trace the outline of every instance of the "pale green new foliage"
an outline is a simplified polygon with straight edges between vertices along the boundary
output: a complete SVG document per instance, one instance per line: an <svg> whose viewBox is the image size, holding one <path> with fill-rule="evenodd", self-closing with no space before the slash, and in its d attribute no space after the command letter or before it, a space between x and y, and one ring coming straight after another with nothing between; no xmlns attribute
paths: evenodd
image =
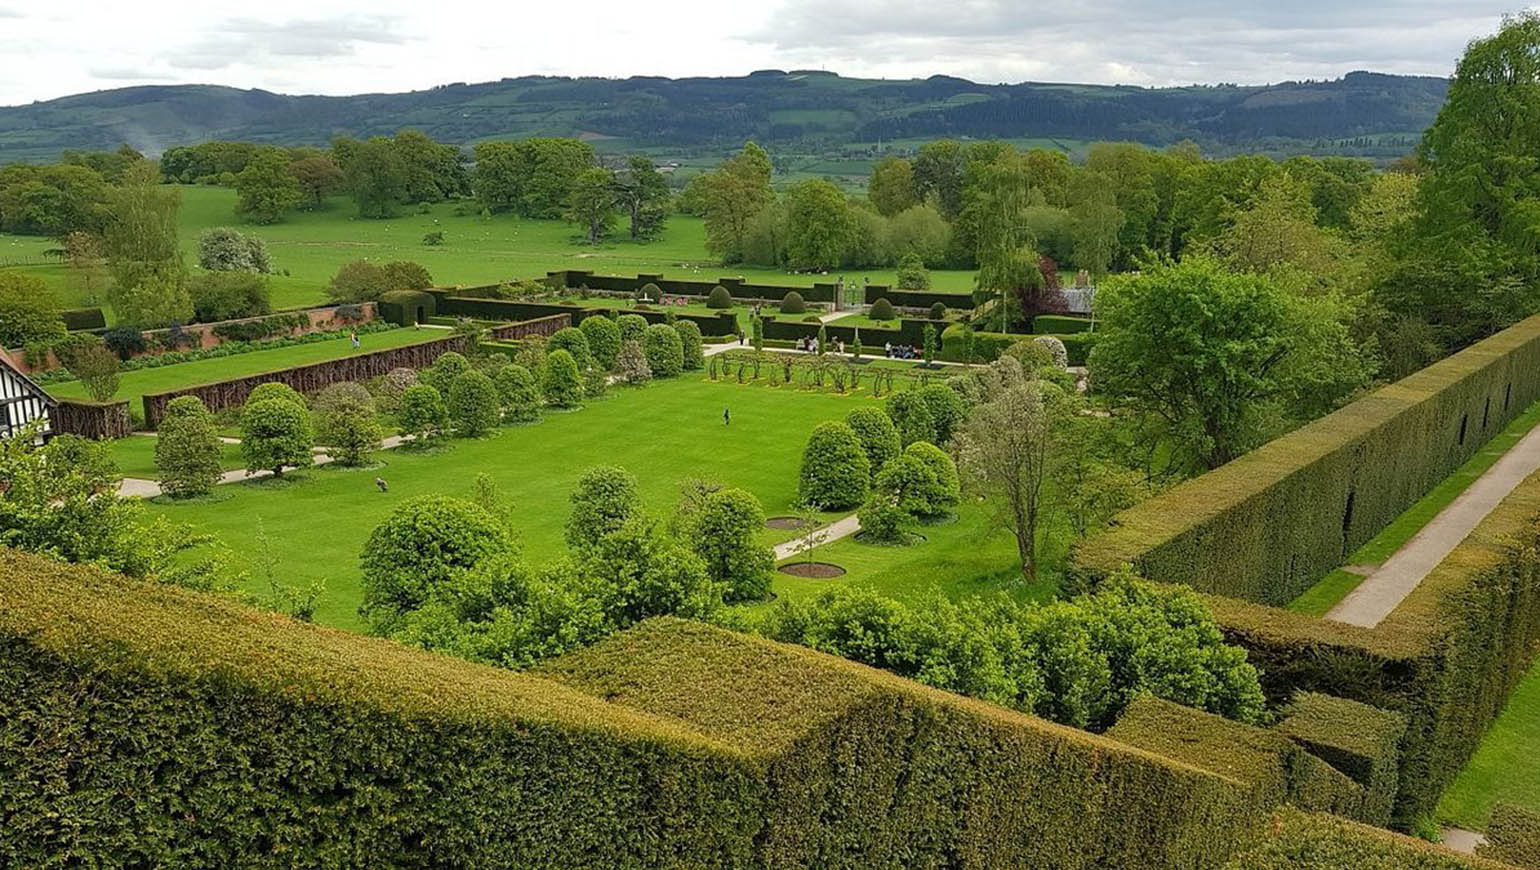
<svg viewBox="0 0 1540 870"><path fill-rule="evenodd" d="M694 517L688 536L696 553L705 563L708 574L713 581L724 584L723 599L729 602L763 600L769 594L771 573L775 562L773 550L757 540L765 524L764 512L758 500L750 493L741 489L723 489L710 494Z"/></svg>
<svg viewBox="0 0 1540 870"><path fill-rule="evenodd" d="M401 396L400 425L403 433L413 436L414 443L426 444L445 434L449 425L448 410L442 396L435 387L425 384L417 384L407 388Z"/></svg>
<svg viewBox="0 0 1540 870"><path fill-rule="evenodd" d="M603 537L618 530L641 511L636 478L628 470L615 466L596 466L585 471L580 477L570 497L571 511L564 533L567 545L575 551L592 547Z"/></svg>
<svg viewBox="0 0 1540 870"><path fill-rule="evenodd" d="M438 495L413 498L399 505L371 534L360 556L364 602L359 610L376 630L387 634L405 613L421 605L436 587L488 558L509 552L513 548L505 526L480 506L463 499Z"/></svg>
<svg viewBox="0 0 1540 870"><path fill-rule="evenodd" d="M340 465L354 466L363 464L372 451L379 449L382 437L382 430L375 413L374 399L363 386L355 383L345 382L331 385L322 391L315 400L314 413L317 441L328 448L328 455Z"/></svg>
<svg viewBox="0 0 1540 870"><path fill-rule="evenodd" d="M551 335L546 344L547 352L563 349L568 351L578 365L580 371L586 370L594 363L586 333L575 327L566 327Z"/></svg>
<svg viewBox="0 0 1540 870"><path fill-rule="evenodd" d="M306 403L302 395L286 384L275 381L261 383L246 396L245 404L262 401L275 400L288 402L302 408L306 407Z"/></svg>
<svg viewBox="0 0 1540 870"><path fill-rule="evenodd" d="M285 466L304 467L311 465L314 442L309 414L304 408L292 402L279 399L260 399L254 402L248 401L241 415L241 446L248 472L269 469L276 475L281 475Z"/></svg>
<svg viewBox="0 0 1540 870"><path fill-rule="evenodd" d="M672 327L666 324L653 324L643 333L642 343L652 375L659 378L677 376L683 370L684 362L683 345L678 332Z"/></svg>
<svg viewBox="0 0 1540 870"><path fill-rule="evenodd" d="M456 437L476 437L494 428L499 422L501 401L497 388L492 379L482 372L471 370L457 375L451 383L448 401L449 415Z"/></svg>
<svg viewBox="0 0 1540 870"><path fill-rule="evenodd" d="M541 418L540 394L532 374L523 366L516 363L511 363L500 368L494 378L503 409L505 422L515 423L532 422Z"/></svg>
<svg viewBox="0 0 1540 870"><path fill-rule="evenodd" d="M568 351L559 349L547 355L542 383L542 392L547 403L557 408L572 408L580 405L583 391L580 373L576 362Z"/></svg>
<svg viewBox="0 0 1540 870"><path fill-rule="evenodd" d="M619 330L622 341L641 341L644 334L649 325L647 319L638 314L624 314L619 316L616 322Z"/></svg>
<svg viewBox="0 0 1540 870"><path fill-rule="evenodd" d="M799 496L802 502L828 510L848 509L862 503L866 498L870 483L870 463L860 439L850 426L841 422L828 421L820 424L813 430L803 454L799 484Z"/></svg>
<svg viewBox="0 0 1540 870"><path fill-rule="evenodd" d="M587 345L595 364L604 371L613 371L622 340L620 328L617 322L605 316L589 316L582 320L579 327L587 339Z"/></svg>
<svg viewBox="0 0 1540 870"><path fill-rule="evenodd" d="M193 396L183 396L172 400L167 406L157 431L155 461L162 491L173 498L190 497L209 493L218 482L222 471L220 461L220 442L215 420L201 400Z"/></svg>
<svg viewBox="0 0 1540 870"><path fill-rule="evenodd" d="M681 342L682 362L682 369L688 371L704 369L703 340L700 328L694 321L686 320L679 320L673 324L673 328L678 334Z"/></svg>
<svg viewBox="0 0 1540 870"><path fill-rule="evenodd" d="M959 503L961 496L959 475L953 459L937 446L928 442L920 441L909 444L903 456L912 458L928 467L934 477L934 486L913 493L915 513L923 517L932 517L944 515Z"/></svg>
<svg viewBox="0 0 1540 870"><path fill-rule="evenodd" d="M899 455L901 448L899 433L891 418L880 409L873 407L861 407L848 412L845 421L856 433L868 458L871 473L875 476L890 460Z"/></svg>
<svg viewBox="0 0 1540 870"><path fill-rule="evenodd" d="M420 373L419 378L422 383L432 386L442 395L447 396L451 385L457 376L471 368L470 364L466 357L458 352L451 351L440 355L431 366Z"/></svg>

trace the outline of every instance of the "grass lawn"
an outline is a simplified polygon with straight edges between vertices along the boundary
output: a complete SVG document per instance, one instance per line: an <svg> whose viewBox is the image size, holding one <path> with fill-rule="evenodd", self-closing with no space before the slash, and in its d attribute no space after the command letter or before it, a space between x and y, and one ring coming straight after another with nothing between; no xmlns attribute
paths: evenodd
<svg viewBox="0 0 1540 870"><path fill-rule="evenodd" d="M122 474L128 477L158 480L158 472L155 463L155 450L159 439L147 436L132 436L111 441L112 457ZM240 444L221 444L221 467L226 471L245 467Z"/></svg>
<svg viewBox="0 0 1540 870"><path fill-rule="evenodd" d="M567 500L576 478L589 466L608 463L625 466L637 474L648 510L660 516L673 509L681 480L698 476L749 490L760 499L769 515L788 513L795 498L800 457L807 435L819 421L842 418L849 410L872 400L867 397L708 381L692 377L621 390L576 412L551 414L538 424L504 429L485 439L453 442L446 451L425 454L398 450L381 453L384 468L360 470L317 468L287 481L232 484L220 488L230 496L215 504L150 504L150 510L222 537L244 568L258 544L258 520L272 543L282 581L300 586L323 579L327 586L316 616L322 622L352 629L361 626L355 611L360 599L357 557L370 531L399 503L414 496L436 493L470 495L476 474L488 472L511 505L526 556L538 564L562 553L561 530L567 516ZM389 482L389 493L378 493L373 482L377 474ZM722 408L732 410L732 425L722 425Z"/></svg>
<svg viewBox="0 0 1540 870"><path fill-rule="evenodd" d="M1513 420L1466 462L1348 558L1346 565L1377 567L1394 554L1540 422L1540 402L1536 402ZM1289 604L1286 610L1313 615L1323 615L1354 590L1365 577L1361 573L1339 569L1327 575Z"/></svg>
<svg viewBox="0 0 1540 870"><path fill-rule="evenodd" d="M646 244L626 241L623 226L615 239L596 246L585 245L574 225L559 221L528 220L502 215L483 220L477 214L455 215L456 203L438 203L425 214L403 207L401 216L386 220L360 220L350 199L337 196L320 212L290 212L281 223L269 226L240 225L232 211L237 197L232 189L181 185L182 205L179 216L182 246L189 266L195 264L197 234L211 227L234 226L265 239L273 262L272 301L275 309L325 302L324 286L343 263L357 259L421 261L440 285L472 285L543 276L549 270L572 268L626 276L648 271L674 278L709 280L724 276L740 276L755 282L799 286L834 280L840 275L789 274L780 270L718 265L705 249L704 222L698 217L672 215L660 239ZM101 305L103 298L89 298L68 288L64 265L15 266L54 285L64 306ZM43 238L0 234L0 260L37 260L58 242ZM934 271L931 278L937 290L971 291L974 274L962 271ZM894 270L851 271L844 274L846 281L895 282ZM446 234L443 246L423 246L423 235L435 231Z"/></svg>
<svg viewBox="0 0 1540 870"><path fill-rule="evenodd" d="M1518 805L1540 812L1540 717L1540 665L1536 665L1509 698L1506 708L1487 733L1474 756L1442 798L1437 811L1439 820L1471 830L1484 830L1493 804L1499 801Z"/></svg>
<svg viewBox="0 0 1540 870"><path fill-rule="evenodd" d="M116 399L129 399L131 412L140 413L139 399L142 395L156 393L271 371L441 338L449 334L443 330L403 328L361 335L362 348L354 352L346 334L334 339L172 365L126 372L121 375ZM85 398L89 395L78 380L47 385L46 390L58 398Z"/></svg>

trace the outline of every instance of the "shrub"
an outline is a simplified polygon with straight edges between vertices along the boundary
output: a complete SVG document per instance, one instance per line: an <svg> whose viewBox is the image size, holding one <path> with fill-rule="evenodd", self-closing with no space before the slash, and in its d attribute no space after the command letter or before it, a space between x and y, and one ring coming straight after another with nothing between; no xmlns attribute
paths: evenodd
<svg viewBox="0 0 1540 870"><path fill-rule="evenodd" d="M116 393L119 383L119 359L100 339L84 334L76 334L80 338L89 338L89 341L71 342L73 348L63 343L57 348L69 372L77 378L87 390L93 400L97 402L105 402Z"/></svg>
<svg viewBox="0 0 1540 870"><path fill-rule="evenodd" d="M617 323L622 341L636 340L640 342L649 324L643 316L635 314L623 314L618 317Z"/></svg>
<svg viewBox="0 0 1540 870"><path fill-rule="evenodd" d="M709 293L705 303L706 307L712 309L731 309L733 302L730 292L724 286L716 285Z"/></svg>
<svg viewBox="0 0 1540 870"><path fill-rule="evenodd" d="M541 387L543 396L548 404L560 408L575 408L581 403L582 391L581 377L576 363L571 354L565 350L556 350L546 357Z"/></svg>
<svg viewBox="0 0 1540 870"><path fill-rule="evenodd" d="M271 400L276 400L288 402L302 408L307 407L307 403L302 395L286 384L278 381L263 382L251 390L244 403L249 404L256 402Z"/></svg>
<svg viewBox="0 0 1540 870"><path fill-rule="evenodd" d="M243 272L265 274L271 272L270 259L263 240L258 236L245 234L230 228L212 228L200 233L198 240L198 263L201 268L210 272Z"/></svg>
<svg viewBox="0 0 1540 870"><path fill-rule="evenodd" d="M433 286L433 280L428 270L420 264L407 261L397 261L385 264L383 268L384 289L381 293L402 290L423 290Z"/></svg>
<svg viewBox="0 0 1540 870"><path fill-rule="evenodd" d="M780 305L780 312L784 314L802 314L806 312L806 304L802 295L796 291L789 291L783 298Z"/></svg>
<svg viewBox="0 0 1540 870"><path fill-rule="evenodd" d="M869 317L874 320L882 321L894 319L895 315L894 309L892 303L885 297L880 297L870 306L869 313Z"/></svg>
<svg viewBox="0 0 1540 870"><path fill-rule="evenodd" d="M954 430L966 416L967 410L960 395L949 385L941 383L929 383L921 386L915 390L919 399L926 404L934 430L934 437L921 439L938 445L949 443ZM906 446L912 442L905 440Z"/></svg>
<svg viewBox="0 0 1540 870"><path fill-rule="evenodd" d="M387 292L384 270L378 265L365 260L356 260L343 265L330 280L327 289L328 296L335 301L352 302L377 301Z"/></svg>
<svg viewBox="0 0 1540 870"><path fill-rule="evenodd" d="M1063 341L1055 336L1045 335L1033 338L1033 344L1040 346L1045 350L1053 364L1061 370L1068 368L1069 363L1068 352Z"/></svg>
<svg viewBox="0 0 1540 870"><path fill-rule="evenodd" d="M437 389L441 395L447 396L453 381L461 374L472 369L465 356L457 352L451 351L440 355L429 368L421 372L419 376L420 381Z"/></svg>
<svg viewBox="0 0 1540 870"><path fill-rule="evenodd" d="M653 377L674 377L681 373L684 361L682 341L678 332L667 324L655 324L648 327L643 336L642 343Z"/></svg>
<svg viewBox="0 0 1540 870"><path fill-rule="evenodd" d="M428 444L438 439L447 431L449 424L448 410L441 393L431 385L417 384L406 389L401 396L400 426L403 433L412 436L414 444Z"/></svg>
<svg viewBox="0 0 1540 870"><path fill-rule="evenodd" d="M432 231L425 234L422 241L425 246L440 246L444 244L445 239L445 235L443 231Z"/></svg>
<svg viewBox="0 0 1540 870"><path fill-rule="evenodd" d="M541 418L540 395L533 376L527 368L514 362L499 368L494 379L503 410L505 422L516 423L532 422Z"/></svg>
<svg viewBox="0 0 1540 870"><path fill-rule="evenodd" d="M629 471L616 466L602 465L586 469L579 478L570 497L571 512L564 530L565 541L572 550L584 550L592 548L605 536L615 532L640 513L640 502L636 478Z"/></svg>
<svg viewBox="0 0 1540 870"><path fill-rule="evenodd" d="M871 481L870 464L861 442L853 429L845 423L828 421L815 427L804 450L800 472L799 495L802 502L827 510L842 510L861 504L866 498Z"/></svg>
<svg viewBox="0 0 1540 870"><path fill-rule="evenodd" d="M14 271L0 270L0 346L7 348L21 347L34 343L54 341L65 337L66 327L59 315L52 289L39 279Z"/></svg>
<svg viewBox="0 0 1540 870"><path fill-rule="evenodd" d="M634 298L637 301L650 301L657 302L661 297L661 291L657 284L648 282L636 291Z"/></svg>
<svg viewBox="0 0 1540 870"><path fill-rule="evenodd" d="M361 553L363 603L359 611L377 631L385 633L398 624L403 615L423 604L434 588L486 559L507 552L510 545L504 525L480 506L466 500L440 495L416 497L402 503L372 532Z"/></svg>
<svg viewBox="0 0 1540 870"><path fill-rule="evenodd" d="M709 494L691 523L688 537L696 554L703 560L710 580L724 585L722 596L728 602L762 600L768 596L775 560L773 550L758 539L765 526L765 514L758 500L750 493L741 489L723 489Z"/></svg>
<svg viewBox="0 0 1540 870"><path fill-rule="evenodd" d="M1515 805L1499 802L1493 807L1487 829L1487 840L1478 850L1479 855L1523 867L1540 867L1540 812Z"/></svg>
<svg viewBox="0 0 1540 870"><path fill-rule="evenodd" d="M882 489L875 489L858 512L862 539L881 543L902 544L909 542L916 523L914 515L900 506L892 493Z"/></svg>
<svg viewBox="0 0 1540 870"><path fill-rule="evenodd" d="M586 370L592 366L593 360L586 335L582 330L574 327L566 327L551 335L547 341L546 347L548 352L560 349L565 349L571 354L578 366L580 371Z"/></svg>
<svg viewBox="0 0 1540 870"><path fill-rule="evenodd" d="M672 325L680 338L682 357L682 367L686 372L704 369L703 340L700 328L694 321L686 320L680 320Z"/></svg>
<svg viewBox="0 0 1540 870"><path fill-rule="evenodd" d="M587 340L588 347L595 365L606 372L614 370L622 339L619 325L615 321L603 316L590 316L583 319L579 326Z"/></svg>
<svg viewBox="0 0 1540 870"><path fill-rule="evenodd" d="M803 317L801 322L807 323L822 324L822 318L818 315L814 314L810 314L804 317Z"/></svg>
<svg viewBox="0 0 1540 870"><path fill-rule="evenodd" d="M587 398L601 398L607 393L609 385L609 373L595 367L591 367L582 373L583 395Z"/></svg>
<svg viewBox="0 0 1540 870"><path fill-rule="evenodd" d="M199 322L212 322L265 315L271 311L269 282L266 276L253 272L234 271L230 272L207 272L193 276L187 281L188 292L192 300L195 320Z"/></svg>
<svg viewBox="0 0 1540 870"><path fill-rule="evenodd" d="M931 277L920 255L912 251L904 254L898 261L896 287L901 290L922 291L930 289L931 283Z"/></svg>
<svg viewBox="0 0 1540 870"><path fill-rule="evenodd" d="M638 385L651 379L651 370L640 342L635 340L627 340L622 343L616 362L615 370L623 382L633 385Z"/></svg>
<svg viewBox="0 0 1540 870"><path fill-rule="evenodd" d="M313 408L317 442L329 448L328 453L339 465L354 466L363 464L370 453L380 447L382 435L381 428L375 414L375 403L367 389L357 383L343 382L329 385L317 396Z"/></svg>
<svg viewBox="0 0 1540 870"><path fill-rule="evenodd" d="M241 416L241 446L248 473L270 468L275 476L281 475L285 466L304 467L311 465L314 441L308 412L298 404L280 399L273 398L247 402Z"/></svg>
<svg viewBox="0 0 1540 870"><path fill-rule="evenodd" d="M899 432L890 417L881 410L873 407L859 407L846 414L845 421L857 435L867 456L871 473L874 477L891 460L900 454L901 448Z"/></svg>
<svg viewBox="0 0 1540 870"><path fill-rule="evenodd" d="M173 499L209 494L221 477L221 445L214 417L196 396L181 396L168 403L158 429L155 448L155 463L162 491Z"/></svg>
<svg viewBox="0 0 1540 870"><path fill-rule="evenodd" d="M102 339L107 348L115 353L121 361L126 361L137 354L142 353L146 350L146 343L143 333L133 327L125 326L115 326L106 330L102 335Z"/></svg>
<svg viewBox="0 0 1540 870"><path fill-rule="evenodd" d="M923 399L917 389L910 389L890 394L884 404L884 409L899 433L901 444L906 445L918 441L936 442L936 425L929 403Z"/></svg>
<svg viewBox="0 0 1540 870"><path fill-rule="evenodd" d="M476 437L490 430L498 424L500 413L500 396L492 379L482 372L473 370L464 372L455 377L451 383L448 400L448 410L454 434L459 437Z"/></svg>
<svg viewBox="0 0 1540 870"><path fill-rule="evenodd" d="M900 509L913 517L932 516L945 512L945 507L939 508L935 503L945 497L943 485L931 465L907 451L889 463L875 478L873 484L874 494L879 493L885 495Z"/></svg>
<svg viewBox="0 0 1540 870"><path fill-rule="evenodd" d="M932 518L945 515L959 503L961 498L959 474L952 458L937 446L928 442L916 441L904 449L904 456L915 459L929 469L935 480L934 487L915 491L910 496L915 500L910 503L916 514L923 518Z"/></svg>
<svg viewBox="0 0 1540 870"><path fill-rule="evenodd" d="M930 319L940 321L946 318L947 309L945 304L939 301L934 303L930 306L929 313Z"/></svg>
<svg viewBox="0 0 1540 870"><path fill-rule="evenodd" d="M419 383L418 373L411 368L399 367L390 371L378 380L374 393L376 406L387 413L398 413L401 408L402 398L406 390Z"/></svg>

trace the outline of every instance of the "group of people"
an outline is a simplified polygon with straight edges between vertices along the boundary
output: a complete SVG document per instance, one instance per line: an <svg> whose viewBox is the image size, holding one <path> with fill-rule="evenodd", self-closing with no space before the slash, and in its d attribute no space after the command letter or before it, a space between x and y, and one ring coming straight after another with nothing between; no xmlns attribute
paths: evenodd
<svg viewBox="0 0 1540 870"><path fill-rule="evenodd" d="M894 359L911 360L920 358L920 355L915 347L911 345L895 345L891 343L885 343L885 357Z"/></svg>
<svg viewBox="0 0 1540 870"><path fill-rule="evenodd" d="M796 349L816 355L826 350L836 353L845 353L845 344L842 339L835 338L827 348L822 347L818 338L814 336L805 336L797 340Z"/></svg>

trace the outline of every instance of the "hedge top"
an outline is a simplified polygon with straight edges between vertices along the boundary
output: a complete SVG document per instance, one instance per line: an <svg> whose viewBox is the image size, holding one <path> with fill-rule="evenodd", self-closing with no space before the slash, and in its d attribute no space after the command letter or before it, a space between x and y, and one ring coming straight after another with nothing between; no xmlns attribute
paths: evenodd
<svg viewBox="0 0 1540 870"><path fill-rule="evenodd" d="M662 743L690 754L741 755L680 725L602 701L549 680L427 652L246 607L229 598L167 586L142 583L87 566L73 566L8 549L0 552L0 637L17 638L89 670L129 670L163 677L230 682L291 699L366 708L408 718L431 717L493 727L552 726L587 733L604 733L623 740Z"/></svg>
<svg viewBox="0 0 1540 870"><path fill-rule="evenodd" d="M1308 746L1328 746L1336 750L1365 758L1373 758L1381 754L1387 744L1393 747L1399 742L1407 727L1406 719L1403 715L1354 701L1315 692L1300 692L1292 699L1285 716L1278 724L1279 732ZM1343 771L1352 775L1354 771Z"/></svg>

